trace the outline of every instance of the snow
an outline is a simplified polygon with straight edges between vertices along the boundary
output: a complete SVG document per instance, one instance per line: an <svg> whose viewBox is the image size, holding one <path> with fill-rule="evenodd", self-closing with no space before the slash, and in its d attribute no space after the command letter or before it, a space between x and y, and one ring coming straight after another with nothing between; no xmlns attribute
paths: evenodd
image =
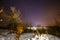
<svg viewBox="0 0 60 40"><path fill-rule="evenodd" d="M19 40L60 40L60 38L57 37L52 35L47 34L49 35L46 34L36 35L33 33L26 33L22 34L19 38ZM15 40L16 34L12 33L13 34L4 35L0 35L0 40Z"/></svg>
<svg viewBox="0 0 60 40"><path fill-rule="evenodd" d="M47 34L49 35L46 34L36 35L35 34L35 37L33 33L26 33L20 36L20 40L60 40L60 38L59 38L55 36Z"/></svg>

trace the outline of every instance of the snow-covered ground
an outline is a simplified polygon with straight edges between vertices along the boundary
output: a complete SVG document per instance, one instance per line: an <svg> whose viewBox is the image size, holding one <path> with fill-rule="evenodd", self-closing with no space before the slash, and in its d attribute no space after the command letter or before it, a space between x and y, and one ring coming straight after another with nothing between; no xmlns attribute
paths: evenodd
<svg viewBox="0 0 60 40"><path fill-rule="evenodd" d="M34 39L37 38L35 34L33 33L25 33L21 35L19 39L20 40L26 40L31 39L36 40L38 39ZM52 35L42 34L37 37L40 38L39 40L45 40L47 38L49 40L60 40L60 38L57 37ZM13 34L4 35L0 35L0 40L15 40L16 34L11 33ZM44 38L45 38L45 39L44 39Z"/></svg>
<svg viewBox="0 0 60 40"><path fill-rule="evenodd" d="M9 34L5 35L4 33L4 35L0 35L0 40L15 40L16 34L12 33L13 34Z"/></svg>
<svg viewBox="0 0 60 40"><path fill-rule="evenodd" d="M38 40L55 40L60 40L60 38L57 37L52 35L42 34L38 36ZM33 33L24 33L26 34L23 34L20 36L20 40L31 40L29 39L33 40L37 40L36 38L37 38L36 34L35 37Z"/></svg>

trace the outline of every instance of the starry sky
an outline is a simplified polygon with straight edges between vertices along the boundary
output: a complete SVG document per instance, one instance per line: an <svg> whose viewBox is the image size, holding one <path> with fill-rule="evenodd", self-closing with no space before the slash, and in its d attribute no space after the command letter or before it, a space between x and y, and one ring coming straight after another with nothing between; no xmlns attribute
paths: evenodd
<svg viewBox="0 0 60 40"><path fill-rule="evenodd" d="M58 0L53 1L55 0L50 1L52 0L0 0L0 8L2 6L6 7L6 8L8 11L10 6L14 6L21 11L22 19L28 22L31 22L34 26L38 24L45 25L43 26L48 25L55 25L55 19L54 19L55 17L58 21L59 23L60 21L60 1Z"/></svg>

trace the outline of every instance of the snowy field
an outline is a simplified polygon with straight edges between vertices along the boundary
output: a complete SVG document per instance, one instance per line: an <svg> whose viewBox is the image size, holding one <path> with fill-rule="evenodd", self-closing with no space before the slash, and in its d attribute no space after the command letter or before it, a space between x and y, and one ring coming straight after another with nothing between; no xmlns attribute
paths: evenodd
<svg viewBox="0 0 60 40"><path fill-rule="evenodd" d="M60 38L57 37L52 35L42 34L41 33L41 37L39 34L38 38L41 38L39 40L60 40ZM33 38L33 40L37 40L34 38L36 38L33 33L26 33L20 36L20 40L29 40ZM45 38L46 39L44 39L44 38ZM47 38L48 38L49 39L47 39Z"/></svg>
<svg viewBox="0 0 60 40"><path fill-rule="evenodd" d="M20 40L26 40L34 38L33 39L34 40L38 40L37 39L35 39L36 37L34 33L25 33L21 35L19 39ZM48 40L60 40L60 38L57 37L52 35L42 34L41 33L41 37L39 34L38 38L41 38L39 40L44 40L48 37ZM0 35L0 40L15 40L15 36L17 35L13 34L9 34L7 35ZM45 39L43 39L44 37Z"/></svg>

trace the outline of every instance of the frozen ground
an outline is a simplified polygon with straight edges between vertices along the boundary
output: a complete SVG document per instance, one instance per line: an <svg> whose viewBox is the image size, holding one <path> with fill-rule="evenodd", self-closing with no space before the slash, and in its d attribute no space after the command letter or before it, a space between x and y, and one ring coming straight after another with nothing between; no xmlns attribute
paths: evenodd
<svg viewBox="0 0 60 40"><path fill-rule="evenodd" d="M35 37L34 34L35 33L25 33L21 35L19 39L20 40L27 40ZM13 34L9 34L7 35L0 35L0 40L15 40L15 36L17 35ZM50 39L48 40L60 40L60 38L57 37L52 35L41 34L42 36L47 37ZM40 38L39 40L45 40L42 38L41 39L39 35L39 39ZM44 36L44 35L45 35L46 36Z"/></svg>

